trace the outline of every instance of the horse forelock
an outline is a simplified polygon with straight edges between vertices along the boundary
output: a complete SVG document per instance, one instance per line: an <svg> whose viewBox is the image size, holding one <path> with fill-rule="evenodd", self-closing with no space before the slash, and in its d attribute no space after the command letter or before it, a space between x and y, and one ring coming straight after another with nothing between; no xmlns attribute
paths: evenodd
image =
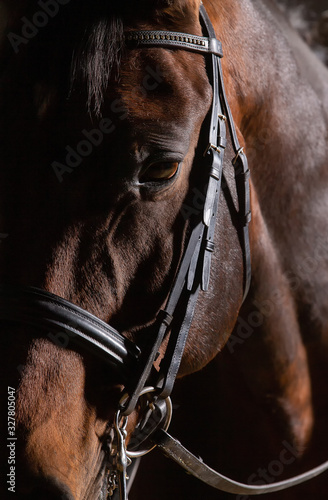
<svg viewBox="0 0 328 500"><path fill-rule="evenodd" d="M17 45L18 54L14 54L11 42L7 39L7 54L15 69L20 65L25 76L27 67L31 78L48 80L52 88L57 81L59 92L67 99L75 95L83 95L89 114L99 117L110 79L118 80L119 76L121 56L124 50L124 29L164 29L201 34L198 21L200 0L140 0L110 1L96 0L92 3L88 0L73 0L66 5L61 6L57 15L26 44ZM5 3L8 18L6 31L12 34L21 33L23 19L31 20L40 7L36 0L26 0L13 4Z"/></svg>
<svg viewBox="0 0 328 500"><path fill-rule="evenodd" d="M107 87L111 75L114 73L116 78L118 75L120 58L123 42L123 21L118 17L114 16L108 19L101 19L94 24L85 38L73 53L70 85L72 93L76 84L80 81L85 82L87 93L87 106L90 113L100 114L100 110L104 99L104 93Z"/></svg>
<svg viewBox="0 0 328 500"><path fill-rule="evenodd" d="M95 19L85 29L82 40L77 43L74 50L72 59L70 87L72 92L79 82L85 83L87 94L87 106L90 114L100 115L106 89L111 76L116 80L119 79L119 75L121 55L124 48L124 31L126 24L136 26L140 29L145 29L161 27L171 29L175 25L179 25L179 30L188 31L189 24L198 20L199 0L189 2L185 0L159 0L155 1L143 0L137 5L135 1L119 2L113 2L109 8L102 5L100 11L93 12ZM92 15L89 3L85 8Z"/></svg>

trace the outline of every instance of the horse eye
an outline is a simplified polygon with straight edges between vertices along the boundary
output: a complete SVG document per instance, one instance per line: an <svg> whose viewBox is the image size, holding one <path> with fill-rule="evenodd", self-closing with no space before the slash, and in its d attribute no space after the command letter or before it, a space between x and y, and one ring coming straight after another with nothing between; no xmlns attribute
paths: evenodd
<svg viewBox="0 0 328 500"><path fill-rule="evenodd" d="M171 179L175 176L178 170L179 166L179 162L158 162L160 163L155 163L149 166L142 176L140 180L142 182L150 182L163 181Z"/></svg>

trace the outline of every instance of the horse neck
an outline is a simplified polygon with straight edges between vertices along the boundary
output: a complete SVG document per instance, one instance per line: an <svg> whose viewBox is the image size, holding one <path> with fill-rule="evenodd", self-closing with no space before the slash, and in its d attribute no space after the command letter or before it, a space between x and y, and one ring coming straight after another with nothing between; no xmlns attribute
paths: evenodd
<svg viewBox="0 0 328 500"><path fill-rule="evenodd" d="M317 347L319 353L323 345L328 346L328 313L326 305L326 292L328 284L327 241L328 200L327 196L328 98L328 71L320 64L279 16L267 8L269 1L222 1L221 13L213 0L208 0L206 6L216 21L217 36L222 40L225 55L223 61L227 92L237 126L245 142L251 173L253 196L253 210L255 206L262 225L258 224L255 210L251 230L254 242L265 231L277 264L281 278L287 281L288 293L294 312L301 320L298 327L305 343L314 338L321 339ZM264 262L273 262L270 254L257 256L252 246L253 275L259 268L259 280L268 279L267 291L256 289L254 293L274 302L274 289L264 266ZM276 291L281 291L278 285Z"/></svg>
<svg viewBox="0 0 328 500"><path fill-rule="evenodd" d="M255 153L252 148L254 142L259 141L264 129L270 132L270 137L263 146L260 155L263 163L263 150L274 141L279 142L279 150L285 155L297 147L298 159L301 155L306 164L306 152L310 153L312 159L311 163L320 161L319 151L315 152L310 148L311 132L308 125L313 117L316 125L312 129L313 136L325 138L327 131L328 117L325 113L325 105L328 101L328 72L305 47L303 43L291 29L270 0L260 1L250 1L226 0L220 2L220 6L213 0L207 0L205 4L216 23L217 36L223 43L224 57L222 62L225 75L226 88L234 119L246 142L251 160ZM316 73L313 77L309 77L309 67ZM301 59L305 61L307 72L300 64ZM273 7L268 11L268 5Z"/></svg>
<svg viewBox="0 0 328 500"><path fill-rule="evenodd" d="M328 319L323 312L326 298L317 291L326 289L328 278L324 264L326 252L317 253L315 265L305 269L304 264L313 253L313 248L325 249L318 227L326 228L328 213L327 197L322 189L327 162L326 156L328 121L324 113L323 101L328 95L328 88L323 85L321 96L308 77L303 77L295 52L299 44L292 45L267 7L268 2L227 0L220 2L220 8L214 0L208 0L205 4L211 17L216 19L215 29L224 49L223 66L228 97L237 126L245 143L251 172L253 216L251 232L253 279L251 294L241 313L246 320L256 307L254 297L259 304L272 304L272 311L265 320L260 335L253 337L254 347L248 341L244 359L239 360L251 387L263 395L274 394L285 421L289 423L292 434L301 446L307 442L312 428L312 410L310 377L306 351L303 342L305 335L312 335L315 326L327 324ZM309 303L310 314L318 320L308 333L298 321L298 312ZM326 69L320 67L320 78L328 81ZM283 315L275 294L284 299ZM285 374L283 378L280 363L284 359ZM302 399L295 400L293 394L302 394ZM310 292L307 284L310 278L313 286ZM321 192L324 204L318 205ZM266 378L269 365L270 379ZM315 300L309 294L315 294ZM293 352L293 359L288 359ZM252 351L254 356L251 364Z"/></svg>
<svg viewBox="0 0 328 500"><path fill-rule="evenodd" d="M327 72L300 38L291 28L276 5L271 0L253 1L247 0L240 2L233 0L220 2L220 7L216 6L214 0L208 0L209 9L216 20L217 35L223 43L225 57L223 61L234 82L232 93L237 88L241 93L238 105L242 105L245 97L253 100L252 104L258 106L262 97L282 85L282 94L285 95L289 90L289 85L293 83L292 75L299 82L301 72L312 88L317 85L319 79L321 86L321 98L326 98L328 91ZM309 65L316 73L314 78L309 73ZM301 66L301 58L305 59L306 69Z"/></svg>
<svg viewBox="0 0 328 500"><path fill-rule="evenodd" d="M292 248L298 238L315 238L313 226L327 217L328 206L326 202L321 213L308 215L306 209L318 202L318 194L324 180L327 167L327 152L328 118L324 110L324 104L328 98L328 72L322 65L313 79L317 85L319 76L322 84L320 93L308 77L303 76L296 56L297 44L291 45L285 31L281 31L277 19L267 7L267 2L230 0L221 2L222 6L216 8L217 32L223 43L224 53L223 63L228 96L237 125L245 141L254 186L256 190L263 215L283 253ZM209 0L206 5L215 17L215 1ZM316 66L315 56L308 53L306 57ZM283 216L291 213L297 214L298 219ZM306 236L304 231L308 225L308 232ZM298 50L303 51L301 42ZM311 252L303 246L304 250Z"/></svg>

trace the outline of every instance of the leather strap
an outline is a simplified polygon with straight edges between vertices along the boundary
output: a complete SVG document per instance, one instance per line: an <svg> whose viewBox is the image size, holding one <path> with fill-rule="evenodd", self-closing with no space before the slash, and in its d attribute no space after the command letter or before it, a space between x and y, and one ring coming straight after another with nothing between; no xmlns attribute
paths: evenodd
<svg viewBox="0 0 328 500"><path fill-rule="evenodd" d="M226 114L231 136L233 148L236 156L232 162L235 172L235 176L239 205L239 219L241 228L243 247L244 269L244 291L243 302L246 298L251 284L251 258L249 234L249 224L251 220L250 187L250 173L247 158L239 142L233 118L226 94L224 85L224 81L221 61L218 58L218 65L222 99Z"/></svg>
<svg viewBox="0 0 328 500"><path fill-rule="evenodd" d="M172 328L168 345L165 356L160 365L160 372L157 384L159 397L165 399L170 395L179 369L195 309L200 288L206 291L209 285L211 256L214 250L214 236L221 183L224 151L226 144L225 124L222 120L219 127L219 118L222 114L219 92L219 80L217 58L223 56L221 44L216 39L214 30L206 30L207 37L200 37L183 33L163 31L146 31L128 32L125 37L132 47L140 48L153 46L189 50L209 54L211 58L210 77L213 89L213 100L211 110L211 117L205 163L208 171L208 183L203 212L201 221L196 221L181 263L165 309L160 314L162 321L159 326L157 336L139 379L122 412L126 416L133 410L139 395L148 378L159 348L172 323ZM172 322L176 308L182 297L185 297L185 314L182 323L178 325ZM220 142L218 146L218 137Z"/></svg>
<svg viewBox="0 0 328 500"><path fill-rule="evenodd" d="M208 134L208 145L204 155L208 174L208 180L202 217L203 230L194 253L190 262L187 284L184 294L188 297L184 318L179 328L172 329L167 349L161 365L160 377L164 380L160 393L160 397L165 398L171 394L181 362L195 310L200 289L207 291L209 286L211 265L211 257L214 250L214 238L221 186L222 172L226 139L225 123L218 118L222 115L222 110L219 93L219 80L217 59L222 56L222 52L218 55L215 51L210 56L208 71L213 90L213 97L210 115L210 124ZM211 40L215 39L215 31L204 25L204 30Z"/></svg>
<svg viewBox="0 0 328 500"><path fill-rule="evenodd" d="M181 263L165 309L159 312L155 326L155 332L157 328L157 334L154 342L144 362L142 371L137 378L137 382L130 393L129 399L125 403L123 408L121 409L122 415L126 416L130 414L134 409L140 394L148 379L160 347L166 334L169 330L173 320L173 316L183 291L187 278L189 267L198 244L202 237L204 229L202 223L198 223L194 228L191 235Z"/></svg>
<svg viewBox="0 0 328 500"><path fill-rule="evenodd" d="M131 47L141 48L146 47L162 47L189 50L208 54L210 61L208 68L209 78L213 88L213 99L210 114L210 125L208 135L208 146L204 155L208 174L206 193L202 217L202 221L195 225L165 309L161 313L162 320L156 338L138 381L125 406L121 411L127 416L133 409L140 393L148 378L159 348L172 323L172 329L167 350L161 363L158 384L158 396L164 398L170 395L179 369L197 301L199 290L207 291L209 286L211 263L211 256L214 250L214 238L221 186L224 152L226 145L226 120L229 124L233 146L236 153L235 167L237 190L239 198L239 210L241 223L245 266L244 291L244 299L247 294L251 277L248 225L250 218L244 215L249 212L249 179L244 176L241 185L239 170L236 166L241 157L242 173L248 170L246 156L242 156L230 109L228 105L223 84L223 78L220 59L223 55L221 45L216 39L215 31L202 4L200 11L200 17L206 37L199 37L183 33L164 31L134 31L126 33L126 38ZM175 310L182 298L184 298L185 317L179 326L173 322ZM225 109L227 117L223 115Z"/></svg>
<svg viewBox="0 0 328 500"><path fill-rule="evenodd" d="M113 328L85 310L55 295L36 288L20 288L0 286L0 319L7 322L27 325L50 332L50 339L57 339L60 345L66 343L68 348L70 342L80 345L103 359L117 372L123 377L124 381L128 381L135 376L140 356L140 349L133 343L129 341Z"/></svg>
<svg viewBox="0 0 328 500"><path fill-rule="evenodd" d="M225 115L229 128L233 148L236 155L232 162L235 172L235 176L239 206L239 217L242 235L242 240L244 264L244 289L243 302L247 296L250 287L251 279L251 258L249 238L249 224L251 220L250 191L250 186L249 182L250 176L250 172L248 166L247 158L240 145L237 134L233 118L225 90L222 66L220 58L216 58L218 69L218 76L220 88L220 100L225 111ZM210 37L215 37L215 31L203 4L201 4L200 9L201 17L205 25Z"/></svg>
<svg viewBox="0 0 328 500"><path fill-rule="evenodd" d="M167 433L163 429L157 431L153 439L166 456L173 460L187 472L210 486L222 491L234 494L245 495L258 495L266 493L271 493L289 488L305 482L319 475L328 470L328 461L319 466L307 472L289 479L271 484L265 485L249 485L237 482L215 471L181 445L182 444Z"/></svg>
<svg viewBox="0 0 328 500"><path fill-rule="evenodd" d="M211 38L187 34L186 33L162 31L136 31L126 32L125 41L132 46L137 48L141 46L146 47L181 48L185 50L207 54L214 54L222 58L222 46L215 36Z"/></svg>
<svg viewBox="0 0 328 500"><path fill-rule="evenodd" d="M203 222L206 227L206 232L203 255L201 287L203 291L207 291L209 287L211 263L211 256L215 249L214 243L214 239L221 186L224 155L227 142L226 135L226 125L223 116L223 110L221 100L219 84L220 84L218 68L218 64L223 53L218 58L218 54L212 52L211 60L207 70L212 84L213 92L213 99L211 113L211 118L209 132L209 142L205 156L209 161L209 178L203 213ZM213 27L208 17L205 9L201 6L200 13L201 21L203 25L203 29L209 37L209 39L215 39L216 35Z"/></svg>

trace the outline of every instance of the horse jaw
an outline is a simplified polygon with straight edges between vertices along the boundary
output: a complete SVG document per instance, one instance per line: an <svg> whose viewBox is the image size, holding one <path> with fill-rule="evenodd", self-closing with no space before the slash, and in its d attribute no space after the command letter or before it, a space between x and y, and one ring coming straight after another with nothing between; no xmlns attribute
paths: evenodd
<svg viewBox="0 0 328 500"><path fill-rule="evenodd" d="M275 411L289 439L298 451L300 456L304 453L311 437L314 420L310 375L307 354L302 338L297 316L297 310L289 284L283 272L278 255L262 216L254 187L252 191L252 207L253 219L251 227L251 239L253 278L249 296L241 310L240 315L248 325L256 315L261 318L261 324L255 328L243 347L233 346L233 342L240 334L240 330L236 329L230 341L230 348L240 362L240 368L251 391L254 395Z"/></svg>

